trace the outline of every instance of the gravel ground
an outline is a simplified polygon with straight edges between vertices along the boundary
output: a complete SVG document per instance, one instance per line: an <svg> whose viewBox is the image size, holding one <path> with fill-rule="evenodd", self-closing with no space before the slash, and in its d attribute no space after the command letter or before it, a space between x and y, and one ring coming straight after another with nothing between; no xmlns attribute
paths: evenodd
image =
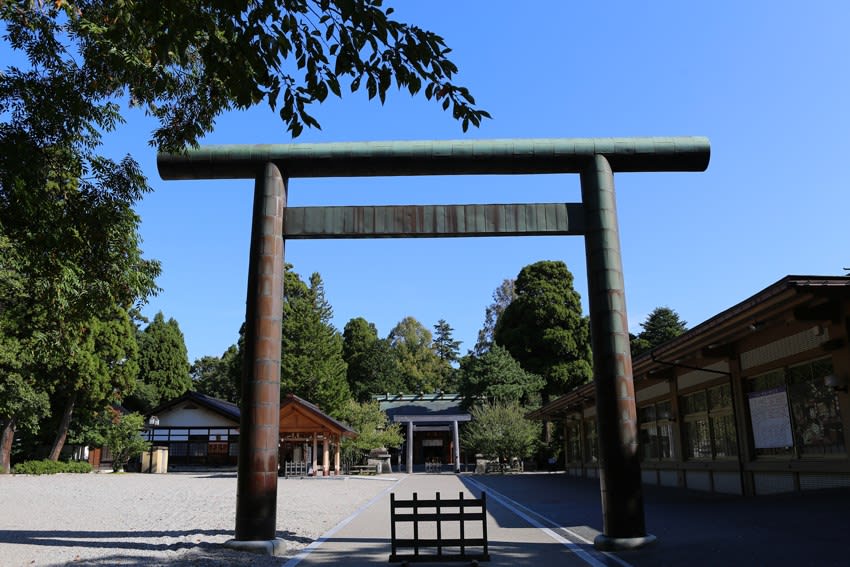
<svg viewBox="0 0 850 567"><path fill-rule="evenodd" d="M280 479L278 486L277 535L286 542L286 557L268 557L226 549L221 545L234 535L236 496L236 473L171 473L163 475L125 474L0 475L0 566L143 566L154 565L245 566L279 566L393 483L392 477Z"/></svg>

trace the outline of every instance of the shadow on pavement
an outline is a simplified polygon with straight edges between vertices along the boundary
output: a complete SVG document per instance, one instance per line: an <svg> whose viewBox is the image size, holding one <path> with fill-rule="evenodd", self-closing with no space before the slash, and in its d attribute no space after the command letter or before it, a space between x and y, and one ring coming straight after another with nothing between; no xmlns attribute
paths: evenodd
<svg viewBox="0 0 850 567"><path fill-rule="evenodd" d="M682 489L644 486L646 527L659 540L655 545L640 550L617 552L616 556L636 567L679 565L699 566L706 565L847 565L850 560L847 544L848 522L846 515L850 507L850 489L835 489L753 497L717 495ZM590 539L602 529L601 506L598 481L551 474L524 474L507 476L475 476L476 481L526 506L562 527L584 526Z"/></svg>

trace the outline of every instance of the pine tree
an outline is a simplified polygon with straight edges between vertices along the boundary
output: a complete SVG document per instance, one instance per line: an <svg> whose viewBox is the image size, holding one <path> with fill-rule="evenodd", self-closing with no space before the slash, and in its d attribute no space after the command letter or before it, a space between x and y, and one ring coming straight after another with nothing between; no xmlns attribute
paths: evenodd
<svg viewBox="0 0 850 567"><path fill-rule="evenodd" d="M347 366L343 358L343 342L339 332L331 325L332 309L325 296L323 283L318 272L311 275L309 287L287 263L285 273L281 365L281 395L292 393L317 405L330 415L338 415L351 396L346 377Z"/></svg>
<svg viewBox="0 0 850 567"><path fill-rule="evenodd" d="M539 402L539 393L545 383L540 376L525 371L503 346L495 345L481 356L468 355L461 362L460 369L459 392L463 397L463 407L468 408L483 403L497 403L516 402L525 407Z"/></svg>
<svg viewBox="0 0 850 567"><path fill-rule="evenodd" d="M358 402L368 402L374 394L390 392L395 393L403 389L398 363L387 340L378 338L377 330L373 324L360 317L352 319L346 324L343 334L343 356L348 366L347 379L350 390Z"/></svg>
<svg viewBox="0 0 850 567"><path fill-rule="evenodd" d="M171 317L166 321L162 312L158 312L152 321L139 335L139 379L142 385L132 398L138 403L130 405L140 405L143 411L147 411L163 403L181 396L192 387L187 349L183 335L176 320Z"/></svg>
<svg viewBox="0 0 850 567"><path fill-rule="evenodd" d="M516 297L505 310L498 321L495 332L495 342L505 347L512 356L528 371L543 377L546 383L542 393L545 404L551 396L557 396L589 380L592 375L591 355L588 319L582 315L580 297L573 287L573 276L562 261L542 261L522 268L516 280Z"/></svg>
<svg viewBox="0 0 850 567"><path fill-rule="evenodd" d="M654 348L684 333L687 329L687 323L681 319L676 311L663 305L654 309L641 324L643 331L634 337L630 336L632 357Z"/></svg>
<svg viewBox="0 0 850 567"><path fill-rule="evenodd" d="M456 391L458 386L458 372L455 366L459 359L459 349L461 341L455 340L452 336L453 329L444 319L440 319L434 327L435 333L432 345L432 349L440 360L440 366L439 371L441 375L441 382L440 387L445 390Z"/></svg>
<svg viewBox="0 0 850 567"><path fill-rule="evenodd" d="M452 336L453 329L444 319L440 319L434 327L435 331L433 342L433 349L439 359L445 363L450 364L458 361L459 355L459 348L462 341L454 340Z"/></svg>

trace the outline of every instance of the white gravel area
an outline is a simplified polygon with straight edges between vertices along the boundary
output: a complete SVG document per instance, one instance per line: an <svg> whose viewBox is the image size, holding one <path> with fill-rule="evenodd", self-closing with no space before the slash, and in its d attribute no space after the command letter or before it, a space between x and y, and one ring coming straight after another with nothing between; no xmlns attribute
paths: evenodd
<svg viewBox="0 0 850 567"><path fill-rule="evenodd" d="M208 566L279 566L391 485L397 478L389 476L362 478L341 477L293 479L280 479L278 485L277 536L286 542L286 557L270 557L227 549L222 544L234 536L237 481L235 472L206 473L118 474L0 475L0 566L114 566L185 565Z"/></svg>

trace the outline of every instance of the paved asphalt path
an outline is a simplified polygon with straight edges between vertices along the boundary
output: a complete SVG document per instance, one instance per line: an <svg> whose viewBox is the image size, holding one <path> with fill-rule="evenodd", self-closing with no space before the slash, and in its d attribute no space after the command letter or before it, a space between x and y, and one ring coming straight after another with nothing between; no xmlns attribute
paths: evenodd
<svg viewBox="0 0 850 567"><path fill-rule="evenodd" d="M305 553L288 562L286 566L344 565L349 566L387 564L390 553L389 532L389 491L401 498L410 498L415 491L422 498L431 498L439 491L442 498L456 498L459 491L476 498L484 488L488 495L488 537L490 544L490 566L587 566L598 567L713 566L786 566L850 566L850 488L750 498L709 494L672 488L645 487L645 512L648 531L659 539L655 545L638 550L609 553L596 552L591 543L602 527L598 481L547 473L528 473L517 475L469 475L435 474L397 475L400 480L341 525L308 548Z"/></svg>

